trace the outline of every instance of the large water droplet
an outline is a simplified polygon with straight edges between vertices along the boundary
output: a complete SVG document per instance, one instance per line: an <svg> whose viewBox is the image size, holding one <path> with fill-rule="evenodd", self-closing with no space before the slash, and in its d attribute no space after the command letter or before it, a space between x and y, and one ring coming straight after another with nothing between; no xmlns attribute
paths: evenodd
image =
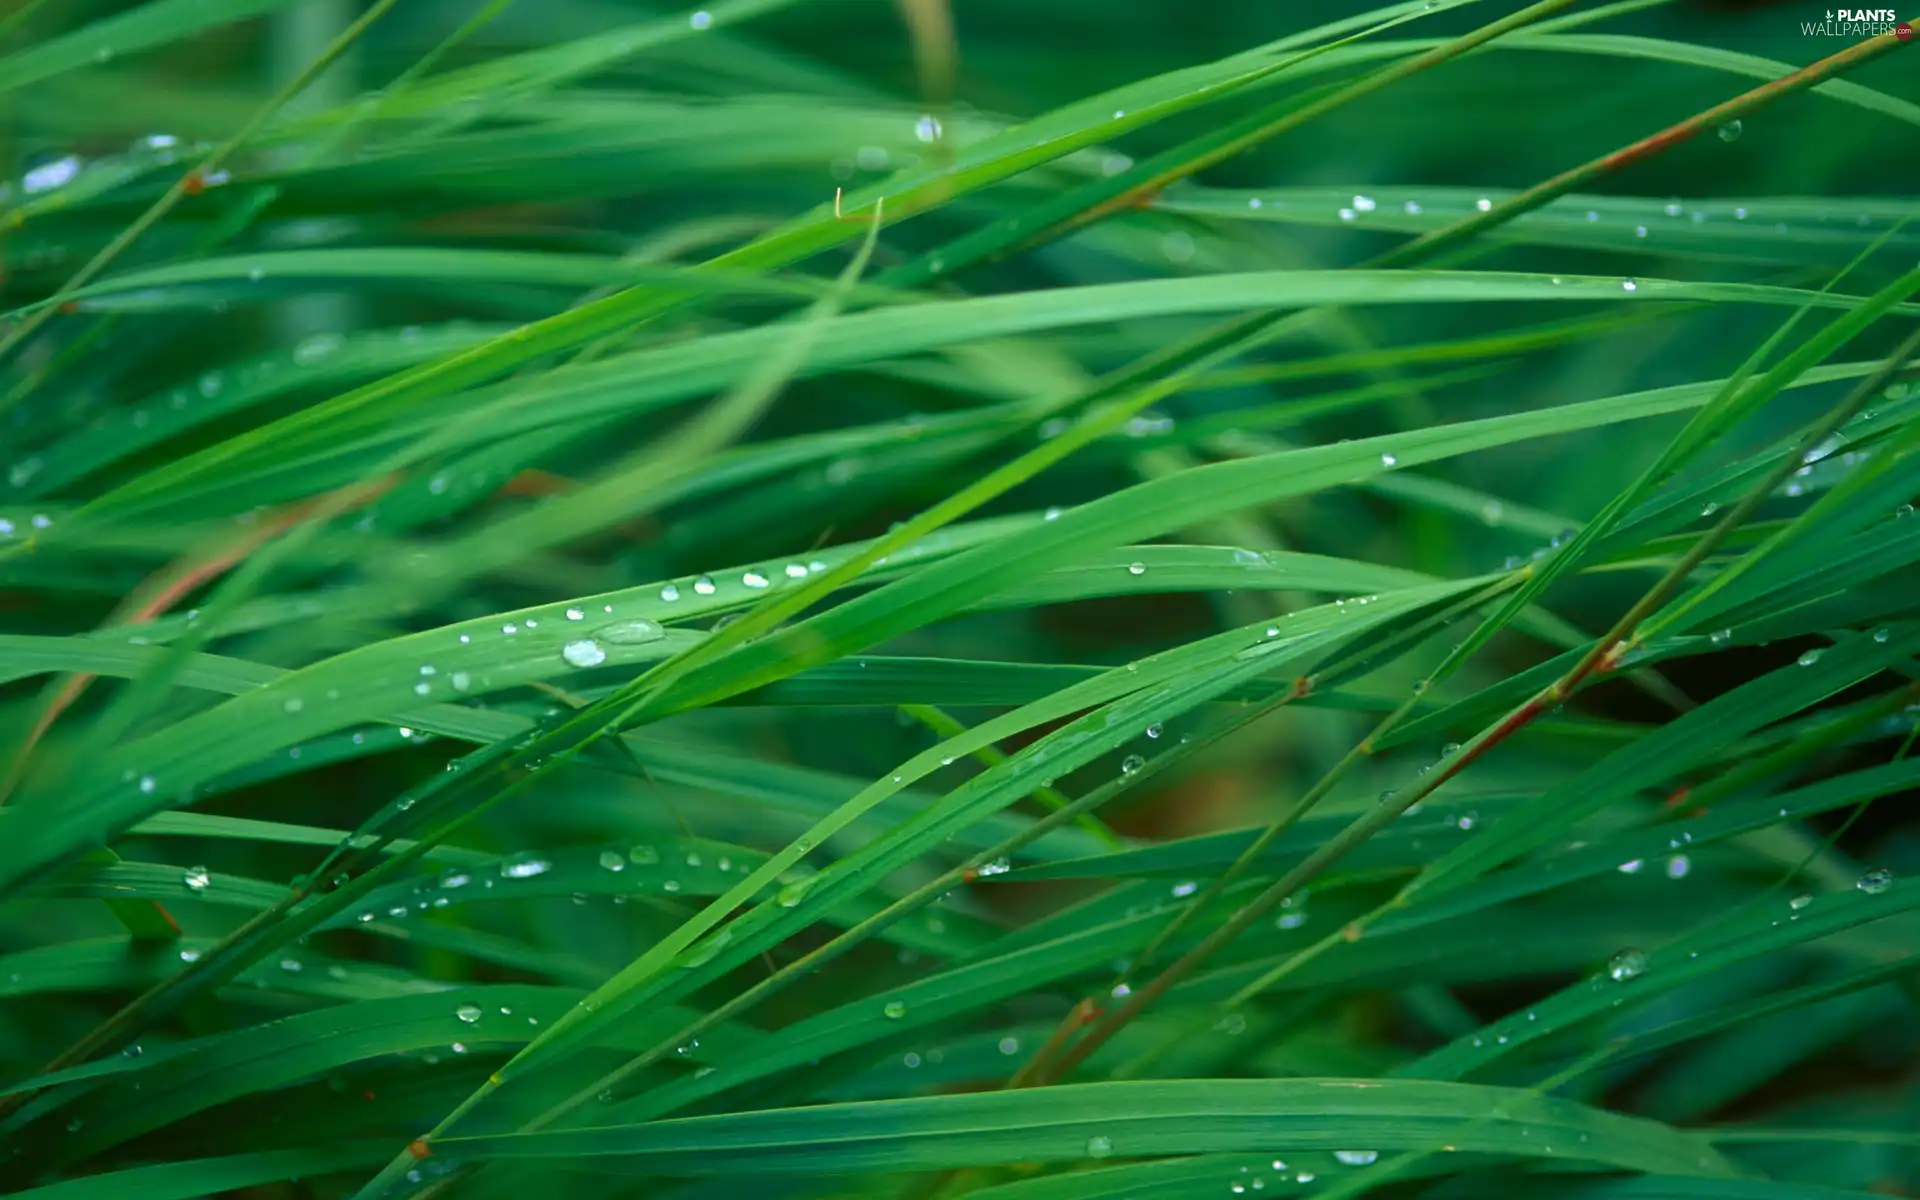
<svg viewBox="0 0 1920 1200"><path fill-rule="evenodd" d="M1334 1152L1335 1158L1343 1164L1351 1166L1359 1166L1370 1165L1378 1160L1378 1151L1372 1150L1339 1150Z"/></svg>
<svg viewBox="0 0 1920 1200"><path fill-rule="evenodd" d="M908 1010L905 1002L898 1000L892 1000L885 1003L883 1007L883 1014L887 1019L894 1020L903 1019Z"/></svg>
<svg viewBox="0 0 1920 1200"><path fill-rule="evenodd" d="M1796 911L1802 910L1813 904L1815 899L1811 894L1803 893L1792 898L1789 902L1790 909Z"/></svg>
<svg viewBox="0 0 1920 1200"><path fill-rule="evenodd" d="M1110 1138L1102 1135L1096 1135L1089 1138L1086 1143L1086 1152L1088 1156L1096 1159L1110 1157L1113 1152L1113 1146Z"/></svg>
<svg viewBox="0 0 1920 1200"><path fill-rule="evenodd" d="M569 664L578 668L589 668L603 664L607 657L606 651L593 639L578 639L565 644L562 650L562 657Z"/></svg>
<svg viewBox="0 0 1920 1200"><path fill-rule="evenodd" d="M1741 120L1736 118L1721 125L1717 132L1719 139L1724 142L1730 143L1738 139L1743 131L1743 124Z"/></svg>
<svg viewBox="0 0 1920 1200"><path fill-rule="evenodd" d="M501 865L500 874L505 877L516 879L530 878L543 874L549 870L551 865L548 861L538 857L524 856L509 860Z"/></svg>
<svg viewBox="0 0 1920 1200"><path fill-rule="evenodd" d="M1646 954L1636 949L1628 949L1615 954L1609 961L1606 968L1608 976L1615 981L1627 981L1645 972L1647 964Z"/></svg>
<svg viewBox="0 0 1920 1200"><path fill-rule="evenodd" d="M1823 651L1819 649L1811 649L1802 654L1796 661L1798 665L1805 667L1814 665L1822 657Z"/></svg>
<svg viewBox="0 0 1920 1200"><path fill-rule="evenodd" d="M481 1018L483 1014L481 1007L473 1003L462 1003L455 1009L455 1015L461 1022L469 1024L477 1023Z"/></svg>
<svg viewBox="0 0 1920 1200"><path fill-rule="evenodd" d="M1145 767L1146 761L1141 755L1129 755L1121 762L1121 771L1123 775L1132 775Z"/></svg>
<svg viewBox="0 0 1920 1200"><path fill-rule="evenodd" d="M599 864L602 868L612 872L624 871L626 864L625 858L620 852L610 849L601 851L598 857Z"/></svg>
<svg viewBox="0 0 1920 1200"><path fill-rule="evenodd" d="M642 644L662 639L665 631L658 623L644 619L635 619L616 623L594 630L594 639L618 645Z"/></svg>
<svg viewBox="0 0 1920 1200"><path fill-rule="evenodd" d="M1856 880L1856 887L1861 891L1871 895L1884 894L1895 885L1895 876L1893 870L1886 868L1877 868L1868 871Z"/></svg>
<svg viewBox="0 0 1920 1200"><path fill-rule="evenodd" d="M210 876L207 868L203 866L192 866L187 868L182 878L184 886L191 891L198 892L203 891L210 886Z"/></svg>

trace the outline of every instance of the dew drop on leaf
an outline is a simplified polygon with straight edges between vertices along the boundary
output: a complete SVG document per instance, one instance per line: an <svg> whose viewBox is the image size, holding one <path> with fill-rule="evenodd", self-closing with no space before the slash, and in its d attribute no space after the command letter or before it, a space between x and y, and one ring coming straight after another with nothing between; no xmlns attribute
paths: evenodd
<svg viewBox="0 0 1920 1200"><path fill-rule="evenodd" d="M1871 895L1878 895L1887 892L1895 885L1895 873L1889 868L1875 868L1861 875L1856 882L1857 889Z"/></svg>
<svg viewBox="0 0 1920 1200"><path fill-rule="evenodd" d="M593 636L595 640L621 645L643 644L658 640L664 636L664 628L657 623L643 618L614 623L595 630Z"/></svg>
<svg viewBox="0 0 1920 1200"><path fill-rule="evenodd" d="M1646 954L1636 949L1628 949L1615 954L1607 963L1607 975L1615 981L1625 981L1637 977L1645 971L1647 964Z"/></svg>
<svg viewBox="0 0 1920 1200"><path fill-rule="evenodd" d="M515 879L531 878L546 873L552 864L542 858L530 856L520 856L504 862L500 868L500 873L503 877Z"/></svg>

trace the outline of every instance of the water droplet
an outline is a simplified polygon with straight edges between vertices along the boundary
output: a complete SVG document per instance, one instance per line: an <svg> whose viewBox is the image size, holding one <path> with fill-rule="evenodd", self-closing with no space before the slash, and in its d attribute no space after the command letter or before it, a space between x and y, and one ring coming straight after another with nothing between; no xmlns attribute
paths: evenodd
<svg viewBox="0 0 1920 1200"><path fill-rule="evenodd" d="M1624 981L1629 980L1643 973L1647 965L1647 959L1644 953L1636 949L1628 949L1615 954L1609 961L1606 968L1609 978L1616 981Z"/></svg>
<svg viewBox="0 0 1920 1200"><path fill-rule="evenodd" d="M602 868L612 872L618 872L624 870L626 865L625 857L618 851L609 849L601 851L598 857L599 864Z"/></svg>
<svg viewBox="0 0 1920 1200"><path fill-rule="evenodd" d="M1110 1157L1113 1152L1113 1146L1111 1141L1108 1137L1101 1135L1096 1135L1087 1139L1086 1146L1086 1152L1088 1156L1096 1159Z"/></svg>
<svg viewBox="0 0 1920 1200"><path fill-rule="evenodd" d="M628 850L628 860L637 865L657 865L661 860L658 850L650 844L642 843L637 843Z"/></svg>
<svg viewBox="0 0 1920 1200"><path fill-rule="evenodd" d="M68 155L35 167L25 172L22 178L22 191L26 194L36 194L52 190L68 183L80 172L82 161L78 156Z"/></svg>
<svg viewBox="0 0 1920 1200"><path fill-rule="evenodd" d="M924 144L930 144L938 140L942 133L942 125L935 116L923 114L915 121L914 132L915 139Z"/></svg>
<svg viewBox="0 0 1920 1200"><path fill-rule="evenodd" d="M1814 895L1803 893L1792 898L1789 902L1790 909L1794 911L1801 911L1814 903Z"/></svg>
<svg viewBox="0 0 1920 1200"><path fill-rule="evenodd" d="M1147 727L1144 732L1145 736L1150 739L1157 739L1161 737L1163 733L1163 726L1157 723Z"/></svg>
<svg viewBox="0 0 1920 1200"><path fill-rule="evenodd" d="M1339 1150L1334 1152L1335 1158L1343 1164L1351 1166L1361 1166L1370 1165L1378 1160L1378 1151L1372 1150Z"/></svg>
<svg viewBox="0 0 1920 1200"><path fill-rule="evenodd" d="M470 1002L460 1004L455 1010L456 1017L462 1022L468 1024L478 1023L484 1013L479 1005Z"/></svg>
<svg viewBox="0 0 1920 1200"><path fill-rule="evenodd" d="M675 602L679 600L680 594L678 587L672 583L667 583L661 587L659 594L660 599L664 602Z"/></svg>
<svg viewBox="0 0 1920 1200"><path fill-rule="evenodd" d="M1003 1055L1011 1056L1019 1052L1020 1044L1017 1038L1008 1036L1001 1039L998 1043L998 1049Z"/></svg>
<svg viewBox="0 0 1920 1200"><path fill-rule="evenodd" d="M1383 466L1390 467L1397 465L1397 460L1396 456L1390 453L1381 453L1380 460Z"/></svg>
<svg viewBox="0 0 1920 1200"><path fill-rule="evenodd" d="M689 18L690 27L697 31L706 30L711 26L712 18L710 13L703 10L692 13Z"/></svg>
<svg viewBox="0 0 1920 1200"><path fill-rule="evenodd" d="M1355 195L1352 200L1352 207L1359 212L1371 212L1375 210L1376 204L1375 199L1364 195Z"/></svg>
<svg viewBox="0 0 1920 1200"><path fill-rule="evenodd" d="M1874 642L1883 644L1889 641L1891 634L1889 629L1883 627L1873 631L1871 637Z"/></svg>
<svg viewBox="0 0 1920 1200"><path fill-rule="evenodd" d="M1483 197L1476 200L1475 206L1478 211L1485 212L1490 211L1492 204L1490 198Z"/></svg>
<svg viewBox="0 0 1920 1200"><path fill-rule="evenodd" d="M1712 632L1709 636L1710 643L1717 646L1724 646L1730 642L1732 634L1730 629L1720 629Z"/></svg>
<svg viewBox="0 0 1920 1200"><path fill-rule="evenodd" d="M1895 885L1895 876L1893 870L1886 868L1877 868L1868 871L1856 881L1856 889L1871 895L1883 894Z"/></svg>
<svg viewBox="0 0 1920 1200"><path fill-rule="evenodd" d="M643 618L614 623L597 629L593 633L593 639L619 645L644 644L661 639L665 634L664 628L655 622Z"/></svg>
<svg viewBox="0 0 1920 1200"><path fill-rule="evenodd" d="M1637 291L1637 282L1631 279L1624 279L1620 285L1622 290L1628 292L1633 292Z"/></svg>
<svg viewBox="0 0 1920 1200"><path fill-rule="evenodd" d="M1822 657L1823 651L1817 648L1806 651L1796 661L1799 666L1805 667L1814 665Z"/></svg>
<svg viewBox="0 0 1920 1200"><path fill-rule="evenodd" d="M1738 139L1743 131L1743 124L1741 120L1736 118L1721 125L1716 133L1722 142L1730 143Z"/></svg>
<svg viewBox="0 0 1920 1200"><path fill-rule="evenodd" d="M593 639L580 639L566 643L562 650L562 657L569 664L577 668L590 668L605 663L607 656L605 650Z"/></svg>
<svg viewBox="0 0 1920 1200"><path fill-rule="evenodd" d="M717 589L711 576L703 575L696 578L693 585L694 591L700 595L714 595Z"/></svg>
<svg viewBox="0 0 1920 1200"><path fill-rule="evenodd" d="M1617 869L1620 873L1632 875L1640 872L1644 865L1643 860L1635 858L1620 864Z"/></svg>
<svg viewBox="0 0 1920 1200"><path fill-rule="evenodd" d="M190 891L197 892L205 891L210 884L210 877L207 868L203 866L192 866L187 868L182 878L183 883Z"/></svg>
<svg viewBox="0 0 1920 1200"><path fill-rule="evenodd" d="M907 1006L903 1001L892 1000L885 1003L882 1010L885 1017L890 1020L899 1020L907 1014Z"/></svg>
<svg viewBox="0 0 1920 1200"><path fill-rule="evenodd" d="M1183 898L1193 895L1198 889L1197 883L1192 881L1181 881L1171 886L1170 893L1175 898Z"/></svg>
<svg viewBox="0 0 1920 1200"><path fill-rule="evenodd" d="M1121 771L1123 775L1131 775L1144 768L1146 764L1145 758L1138 755L1129 755L1121 762Z"/></svg>
<svg viewBox="0 0 1920 1200"><path fill-rule="evenodd" d="M742 583L749 588L760 589L766 588L769 584L769 579L763 573L749 570L742 575Z"/></svg>
<svg viewBox="0 0 1920 1200"><path fill-rule="evenodd" d="M531 878L543 874L549 870L551 865L548 861L538 857L524 856L511 859L503 863L500 868L500 873L503 877L515 879Z"/></svg>
<svg viewBox="0 0 1920 1200"><path fill-rule="evenodd" d="M1143 575L1147 569L1144 563L1137 561L1130 563L1127 569L1130 574L1136 576Z"/></svg>
<svg viewBox="0 0 1920 1200"><path fill-rule="evenodd" d="M1674 879L1684 878L1689 872L1691 866L1689 857L1685 855L1676 855L1668 859L1666 866L1666 872L1669 878Z"/></svg>
<svg viewBox="0 0 1920 1200"><path fill-rule="evenodd" d="M150 775L140 777L137 785L140 792L144 794L151 794L156 790L157 784L155 778Z"/></svg>

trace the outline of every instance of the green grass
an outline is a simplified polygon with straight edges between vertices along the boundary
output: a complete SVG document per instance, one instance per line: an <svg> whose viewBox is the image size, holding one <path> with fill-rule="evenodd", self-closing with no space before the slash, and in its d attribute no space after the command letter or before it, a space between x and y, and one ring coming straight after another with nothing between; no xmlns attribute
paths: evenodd
<svg viewBox="0 0 1920 1200"><path fill-rule="evenodd" d="M1902 807L1920 792L1920 388L1920 104L1911 39L1801 31L1825 11L1562 0L1154 7L743 0L682 12L597 0L89 0L0 11L0 118L13 175L0 209L0 999L0 1191L35 1197L603 1196L1073 1200L1239 1196L1765 1200L1920 1193L1913 1101L1920 845Z"/></svg>

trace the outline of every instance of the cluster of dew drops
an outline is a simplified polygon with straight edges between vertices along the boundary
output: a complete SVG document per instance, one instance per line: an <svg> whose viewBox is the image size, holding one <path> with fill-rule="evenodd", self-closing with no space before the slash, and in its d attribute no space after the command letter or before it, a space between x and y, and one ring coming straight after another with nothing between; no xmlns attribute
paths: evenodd
<svg viewBox="0 0 1920 1200"><path fill-rule="evenodd" d="M1607 978L1615 982L1625 982L1639 977L1648 970L1649 960L1647 954L1639 949L1628 948L1617 953L1608 960L1604 972ZM1897 881L1895 873L1889 868L1874 868L1865 872L1856 880L1855 890L1869 896L1877 896L1892 891ZM1796 920L1817 902L1812 893L1800 893L1788 900L1789 920ZM1691 958L1699 955L1691 951ZM1781 924L1775 919L1774 925Z"/></svg>

